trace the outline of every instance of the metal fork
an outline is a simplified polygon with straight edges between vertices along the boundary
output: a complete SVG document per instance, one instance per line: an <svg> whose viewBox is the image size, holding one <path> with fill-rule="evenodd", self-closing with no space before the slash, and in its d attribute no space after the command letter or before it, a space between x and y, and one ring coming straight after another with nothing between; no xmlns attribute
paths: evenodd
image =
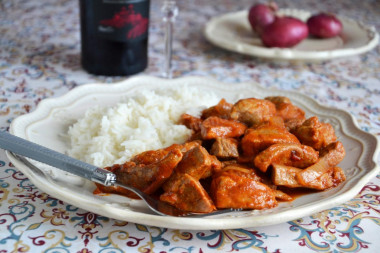
<svg viewBox="0 0 380 253"><path fill-rule="evenodd" d="M0 133L0 148L10 151L15 158L34 171L38 171L42 173L42 171L26 159L25 157L50 165L54 167L78 176L106 186L119 186L124 188L133 192L141 198L154 213L164 216L195 217L203 217L213 215L223 214L231 212L240 211L240 209L225 209L216 211L209 213L195 213L182 210L156 199L140 190L134 187L122 184L117 178L115 174L102 168L97 167L73 158L58 152L21 138L10 134L4 131Z"/></svg>

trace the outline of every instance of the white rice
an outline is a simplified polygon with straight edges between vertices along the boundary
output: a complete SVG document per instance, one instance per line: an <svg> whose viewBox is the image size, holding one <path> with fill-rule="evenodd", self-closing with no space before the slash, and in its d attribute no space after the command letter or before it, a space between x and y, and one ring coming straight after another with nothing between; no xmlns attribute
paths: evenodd
<svg viewBox="0 0 380 253"><path fill-rule="evenodd" d="M208 92L200 91L196 88L183 86L177 88L165 89L153 91L149 90L142 90L139 93L112 107L104 108L98 106L88 109L84 116L69 128L68 134L70 139L71 148L66 152L71 156L99 167L105 167L117 163L123 163L129 160L133 156L144 151L157 149L169 146L175 143L182 143L186 141L192 132L184 126L177 124L181 114L186 113L194 115L198 115L203 108L217 104L219 99L215 94Z"/></svg>

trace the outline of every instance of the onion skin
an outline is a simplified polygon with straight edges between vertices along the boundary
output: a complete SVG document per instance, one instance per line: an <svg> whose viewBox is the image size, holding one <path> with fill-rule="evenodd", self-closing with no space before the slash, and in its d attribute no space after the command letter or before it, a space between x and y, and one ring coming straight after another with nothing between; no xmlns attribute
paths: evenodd
<svg viewBox="0 0 380 253"><path fill-rule="evenodd" d="M254 31L260 35L265 26L266 26L274 22L276 17L275 15L278 8L276 4L275 3L271 3L269 4L256 4L252 6L249 10L249 12L248 19L252 29Z"/></svg>
<svg viewBox="0 0 380 253"><path fill-rule="evenodd" d="M275 21L271 24L265 27L261 35L261 39L263 43L267 47L272 47L287 48L295 46L308 36L308 28L306 24L302 21L296 18L292 17L285 16L283 17L276 17Z"/></svg>
<svg viewBox="0 0 380 253"><path fill-rule="evenodd" d="M307 20L307 24L309 29L309 33L314 36L320 38L330 38L339 35L342 31L343 26L339 19L337 18L333 15L325 13L321 13L311 17Z"/></svg>

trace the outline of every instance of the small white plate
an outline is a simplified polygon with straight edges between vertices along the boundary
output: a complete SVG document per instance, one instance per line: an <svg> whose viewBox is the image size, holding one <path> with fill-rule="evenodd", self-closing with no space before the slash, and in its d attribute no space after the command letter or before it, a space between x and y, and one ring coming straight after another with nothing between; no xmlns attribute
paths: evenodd
<svg viewBox="0 0 380 253"><path fill-rule="evenodd" d="M349 113L339 110L322 106L310 98L295 92L272 90L265 89L254 83L245 83L229 84L202 77L187 77L170 80L153 77L140 76L115 84L90 84L77 87L62 97L42 100L34 112L16 118L11 124L10 131L15 135L63 153L68 149L68 144L65 138L69 125L81 117L87 109L95 105L107 106L114 105L126 97L134 94L139 89L149 89L166 88L184 85L196 87L201 91L212 91L220 97L232 102L244 97L252 97L263 98L267 96L281 95L289 97L294 103L304 109L308 116L316 115L322 120L330 123L334 126L337 135L346 148L347 155L340 165L344 169L347 179L344 183L333 189L302 196L291 202L281 202L278 207L268 210L239 212L228 215L213 216L205 218L187 218L160 216L154 214L139 200L132 200L128 198L116 195L102 196L93 195L94 186L92 182L70 175L52 167L32 161L43 173L30 169L24 164L15 159L11 154L7 154L12 163L26 175L31 181L35 185L43 191L54 197L81 208L105 216L121 220L143 224L177 229L198 230L243 228L275 224L303 217L335 206L353 198L369 180L377 174L380 168L374 163L379 151L376 137L359 129L355 121Z"/></svg>
<svg viewBox="0 0 380 253"><path fill-rule="evenodd" d="M343 25L343 30L342 35L327 39L319 39L309 37L297 45L291 48L268 48L263 45L259 37L251 29L248 19L248 10L226 14L213 18L206 24L204 31L205 37L212 43L217 46L225 49L243 54L265 58L289 60L305 60L309 61L320 60L326 60L341 57L356 55L366 52L374 48L379 43L379 35L374 27L366 26L356 21L343 17L338 17ZM297 17L305 22L311 14L307 11L292 9L280 9L279 14Z"/></svg>

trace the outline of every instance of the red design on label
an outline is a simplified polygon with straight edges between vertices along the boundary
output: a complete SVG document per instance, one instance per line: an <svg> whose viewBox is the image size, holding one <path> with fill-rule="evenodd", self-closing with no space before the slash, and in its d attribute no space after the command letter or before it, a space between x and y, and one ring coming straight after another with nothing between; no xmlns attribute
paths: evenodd
<svg viewBox="0 0 380 253"><path fill-rule="evenodd" d="M122 28L128 25L132 27L128 32L126 36L128 39L137 37L144 34L146 32L147 32L149 20L141 15L140 13L135 13L134 8L133 10L133 5L129 5L128 8L124 7L118 12L114 14L114 16L110 19L105 19L100 21L100 24L106 26L110 26L116 28Z"/></svg>

